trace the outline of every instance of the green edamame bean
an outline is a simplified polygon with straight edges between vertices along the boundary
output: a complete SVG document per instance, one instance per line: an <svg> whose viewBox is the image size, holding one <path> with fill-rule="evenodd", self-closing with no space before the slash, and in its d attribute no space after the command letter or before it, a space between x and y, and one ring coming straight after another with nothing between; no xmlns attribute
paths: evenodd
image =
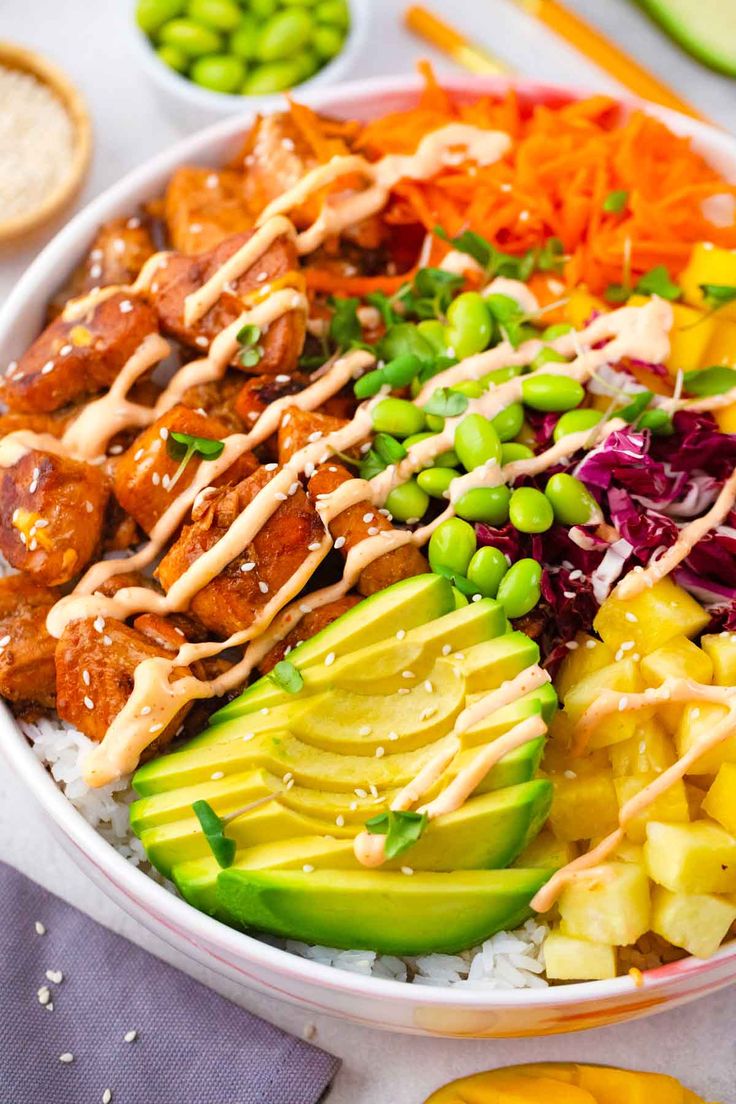
<svg viewBox="0 0 736 1104"><path fill-rule="evenodd" d="M194 63L191 70L191 79L199 85L214 91L224 93L234 93L238 91L243 82L245 75L245 67L242 61L233 55L209 55L198 59Z"/></svg>
<svg viewBox="0 0 736 1104"><path fill-rule="evenodd" d="M417 324L417 330L421 335L432 347L437 355L441 355L446 353L447 347L445 339L445 327L439 320L433 319L428 319L422 321Z"/></svg>
<svg viewBox="0 0 736 1104"><path fill-rule="evenodd" d="M321 63L316 53L310 49L305 49L296 54L291 60L292 64L299 67L300 81L306 81L320 69Z"/></svg>
<svg viewBox="0 0 736 1104"><path fill-rule="evenodd" d="M496 415L491 422L501 442L505 442L513 440L519 432L523 423L524 417L523 407L521 403L511 403Z"/></svg>
<svg viewBox="0 0 736 1104"><path fill-rule="evenodd" d="M452 468L457 468L459 465L459 459L454 449L449 449L437 455L433 462L433 466Z"/></svg>
<svg viewBox="0 0 736 1104"><path fill-rule="evenodd" d="M480 466L489 462L498 463L501 453L501 443L491 422L481 415L472 413L466 416L459 424L455 432L454 448L463 467L469 472Z"/></svg>
<svg viewBox="0 0 736 1104"><path fill-rule="evenodd" d="M559 412L571 410L579 405L585 397L584 389L578 381L562 375L546 374L533 374L522 379L522 395L524 403L534 409L543 412Z"/></svg>
<svg viewBox="0 0 736 1104"><path fill-rule="evenodd" d="M267 21L261 30L258 42L257 55L260 60L267 63L286 60L309 44L314 28L314 23L307 11L300 8L292 8L278 13Z"/></svg>
<svg viewBox="0 0 736 1104"><path fill-rule="evenodd" d="M319 24L332 24L343 30L347 30L350 20L349 11L346 0L321 0L316 5L314 9L315 18Z"/></svg>
<svg viewBox="0 0 736 1104"><path fill-rule="evenodd" d="M522 366L508 366L501 368L492 370L479 379L485 390L493 386L497 386L522 374Z"/></svg>
<svg viewBox="0 0 736 1104"><path fill-rule="evenodd" d="M458 473L451 468L436 466L421 471L416 478L420 488L433 498L443 499L451 483Z"/></svg>
<svg viewBox="0 0 736 1104"><path fill-rule="evenodd" d="M417 521L425 514L429 504L429 494L419 486L416 480L411 479L392 490L387 497L386 506L393 518L401 522L410 522Z"/></svg>
<svg viewBox="0 0 736 1104"><path fill-rule="evenodd" d="M198 23L217 31L231 32L237 28L242 18L242 12L235 0L189 0L187 7L187 15Z"/></svg>
<svg viewBox="0 0 736 1104"><path fill-rule="evenodd" d="M247 7L255 18L262 21L268 19L275 14L279 5L277 0L248 0Z"/></svg>
<svg viewBox="0 0 736 1104"><path fill-rule="evenodd" d="M325 61L329 60L341 51L344 40L344 35L342 31L332 25L318 24L313 31L312 44L318 55Z"/></svg>
<svg viewBox="0 0 736 1104"><path fill-rule="evenodd" d="M160 40L162 44L176 47L189 58L195 58L211 54L216 54L221 48L222 44L220 36L214 31L191 20L183 18L176 18L165 23L160 31Z"/></svg>
<svg viewBox="0 0 736 1104"><path fill-rule="evenodd" d="M448 324L445 330L446 344L454 351L454 355L460 360L480 352L489 346L493 330L493 322L486 303L478 292L463 292L451 303L447 311Z"/></svg>
<svg viewBox="0 0 736 1104"><path fill-rule="evenodd" d="M148 36L154 36L163 25L170 20L183 14L186 4L186 0L138 0L135 16L138 25Z"/></svg>
<svg viewBox="0 0 736 1104"><path fill-rule="evenodd" d="M559 353L555 350L546 346L534 357L531 363L531 368L536 371L542 368L545 364L552 363L561 363L566 362L568 358Z"/></svg>
<svg viewBox="0 0 736 1104"><path fill-rule="evenodd" d="M164 63L177 72L182 73L186 72L189 65L189 58L179 49L173 46L163 45L156 50L157 55Z"/></svg>
<svg viewBox="0 0 736 1104"><path fill-rule="evenodd" d="M381 389L385 382L382 370L373 370L360 377L354 384L354 393L357 398L363 400L375 396Z"/></svg>
<svg viewBox="0 0 736 1104"><path fill-rule="evenodd" d="M286 90L300 83L301 78L298 64L294 61L283 61L259 65L254 68L247 77L242 88L242 94L247 95L267 95Z"/></svg>
<svg viewBox="0 0 736 1104"><path fill-rule="evenodd" d="M545 329L542 334L542 340L552 341L573 331L574 328L571 323L559 323L550 326Z"/></svg>
<svg viewBox="0 0 736 1104"><path fill-rule="evenodd" d="M454 606L455 610L462 608L469 605L469 600L459 589L453 586L452 589L451 587L454 600Z"/></svg>
<svg viewBox="0 0 736 1104"><path fill-rule="evenodd" d="M472 522L482 522L496 527L504 525L509 520L509 503L511 495L510 489L506 485L502 484L495 487L474 488L466 492L458 500L455 505L456 514L463 519Z"/></svg>
<svg viewBox="0 0 736 1104"><path fill-rule="evenodd" d="M409 385L421 369L421 361L414 354L404 353L387 362L382 369L382 373L386 382L393 388L401 388Z"/></svg>
<svg viewBox="0 0 736 1104"><path fill-rule="evenodd" d="M449 389L455 392L462 394L469 398L478 398L482 396L484 389L480 381L472 380L466 380L454 385Z"/></svg>
<svg viewBox="0 0 736 1104"><path fill-rule="evenodd" d="M563 414L556 424L553 433L555 443L569 434L585 430L590 430L600 422L603 416L601 412L588 408L570 410Z"/></svg>
<svg viewBox="0 0 736 1104"><path fill-rule="evenodd" d="M425 417L423 411L407 400L390 397L382 399L372 410L372 422L375 432L385 432L397 437L408 437L423 430L425 426Z"/></svg>
<svg viewBox="0 0 736 1104"><path fill-rule="evenodd" d="M419 331L417 326L410 323L397 323L389 328L379 344L379 354L384 361L388 362L402 355L414 355L422 365L432 363L436 357L433 347Z"/></svg>
<svg viewBox="0 0 736 1104"><path fill-rule="evenodd" d="M246 61L255 60L258 35L258 23L250 14L243 14L237 28L230 35L229 42L230 52Z"/></svg>
<svg viewBox="0 0 736 1104"><path fill-rule="evenodd" d="M599 523L602 519L601 512L595 499L581 481L575 477L565 473L558 473L551 477L547 483L545 493L553 509L555 520L566 525L583 525Z"/></svg>
<svg viewBox="0 0 736 1104"><path fill-rule="evenodd" d="M497 593L497 599L504 607L507 617L515 619L523 616L536 606L541 596L541 565L531 558L523 558L512 564L501 581Z"/></svg>
<svg viewBox="0 0 736 1104"><path fill-rule="evenodd" d="M427 428L431 430L434 433L439 433L444 429L445 421L444 417L439 415L426 415L426 422Z"/></svg>
<svg viewBox="0 0 736 1104"><path fill-rule="evenodd" d="M655 435L670 436L674 431L671 417L666 411L659 409L651 409L643 412L638 421L638 427L644 429L650 429Z"/></svg>
<svg viewBox="0 0 736 1104"><path fill-rule="evenodd" d="M491 546L486 546L478 549L473 556L468 567L467 576L468 580L477 587L478 591L485 597L495 598L500 584L509 567L507 557L498 549Z"/></svg>
<svg viewBox="0 0 736 1104"><path fill-rule="evenodd" d="M403 442L405 448L408 449L423 441L435 435L430 432L425 431L419 433L413 434L407 437Z"/></svg>
<svg viewBox="0 0 736 1104"><path fill-rule="evenodd" d="M501 453L501 464L504 465L519 460L529 459L534 456L532 449L523 444L513 441L503 443Z"/></svg>
<svg viewBox="0 0 736 1104"><path fill-rule="evenodd" d="M539 533L547 531L552 525L555 520L551 503L544 493L532 487L521 487L513 491L511 497L509 505L509 517L514 527L521 532L528 533Z"/></svg>
<svg viewBox="0 0 736 1104"><path fill-rule="evenodd" d="M428 548L429 563L435 571L442 569L465 576L471 559L476 550L477 543L474 529L470 524L458 518L450 518L440 524L431 536Z"/></svg>

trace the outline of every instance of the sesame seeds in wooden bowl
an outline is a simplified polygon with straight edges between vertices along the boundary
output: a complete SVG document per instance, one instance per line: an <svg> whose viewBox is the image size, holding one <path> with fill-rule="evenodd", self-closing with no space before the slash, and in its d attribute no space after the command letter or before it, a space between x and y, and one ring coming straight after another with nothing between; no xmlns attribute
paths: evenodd
<svg viewBox="0 0 736 1104"><path fill-rule="evenodd" d="M7 42L0 41L0 101L3 105L0 121L0 244L27 235L60 211L78 190L88 167L91 149L91 128L89 116L81 96L61 71L38 54Z"/></svg>

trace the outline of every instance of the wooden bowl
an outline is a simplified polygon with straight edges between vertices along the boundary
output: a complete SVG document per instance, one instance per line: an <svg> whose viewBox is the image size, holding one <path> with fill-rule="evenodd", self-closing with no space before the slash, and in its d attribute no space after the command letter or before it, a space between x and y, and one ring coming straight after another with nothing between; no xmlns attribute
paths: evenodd
<svg viewBox="0 0 736 1104"><path fill-rule="evenodd" d="M28 234L57 214L75 195L83 180L89 165L92 141L90 117L81 95L60 69L35 52L8 42L0 41L0 65L10 69L25 71L47 86L61 102L71 121L73 130L73 153L66 171L62 178L37 207L7 220L0 219L0 244Z"/></svg>

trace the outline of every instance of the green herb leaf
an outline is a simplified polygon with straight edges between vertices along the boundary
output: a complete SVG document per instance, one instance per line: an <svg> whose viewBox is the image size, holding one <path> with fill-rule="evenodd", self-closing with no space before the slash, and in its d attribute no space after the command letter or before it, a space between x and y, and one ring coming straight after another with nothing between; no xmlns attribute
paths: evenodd
<svg viewBox="0 0 736 1104"><path fill-rule="evenodd" d="M365 480L370 480L384 471L387 466L387 462L384 462L375 449L371 448L365 455L360 463L359 470L360 477Z"/></svg>
<svg viewBox="0 0 736 1104"><path fill-rule="evenodd" d="M240 345L248 347L256 344L260 337L262 332L259 326L252 324L246 324L237 332L236 339Z"/></svg>
<svg viewBox="0 0 736 1104"><path fill-rule="evenodd" d="M615 190L608 193L604 200L602 207L603 211L610 213L620 213L626 208L630 193L626 190Z"/></svg>
<svg viewBox="0 0 736 1104"><path fill-rule="evenodd" d="M716 310L736 300L736 286L705 283L699 285L704 297L705 304L713 310Z"/></svg>
<svg viewBox="0 0 736 1104"><path fill-rule="evenodd" d="M736 387L736 369L722 365L718 365L708 368L684 372L684 388L689 394L702 397L722 394Z"/></svg>
<svg viewBox="0 0 736 1104"><path fill-rule="evenodd" d="M442 227L436 226L434 230L435 235L452 245L459 251L469 256L479 264L483 269L488 270L492 264L496 250L491 244L475 232L466 230L452 239Z"/></svg>
<svg viewBox="0 0 736 1104"><path fill-rule="evenodd" d="M247 368L255 367L260 361L264 354L264 349L258 342L262 332L259 326L252 324L246 324L237 332L236 339L241 347L238 357L240 364Z"/></svg>
<svg viewBox="0 0 736 1104"><path fill-rule="evenodd" d="M617 283L609 284L604 293L604 297L607 302L614 304L624 303L631 296L631 288L623 284Z"/></svg>
<svg viewBox="0 0 736 1104"><path fill-rule="evenodd" d="M383 292L377 291L369 293L364 297L366 302L378 311L386 328L401 320L401 316L394 309L391 298L387 296Z"/></svg>
<svg viewBox="0 0 736 1104"><path fill-rule="evenodd" d="M535 267L541 271L546 272L557 272L561 271L564 261L564 246L561 240L556 237L550 237L536 253L535 260ZM529 252L534 254L533 250Z"/></svg>
<svg viewBox="0 0 736 1104"><path fill-rule="evenodd" d="M653 396L653 392L646 390L638 393L630 403L619 410L615 411L615 416L622 418L630 424L635 424L643 412L648 406Z"/></svg>
<svg viewBox="0 0 736 1104"><path fill-rule="evenodd" d="M419 840L426 828L428 821L427 814L408 811L399 811L389 810L370 819L365 823L365 827L370 834L386 835L385 852L386 859L390 860L397 857L408 849Z"/></svg>
<svg viewBox="0 0 736 1104"><path fill-rule="evenodd" d="M199 822L214 857L222 868L226 868L233 864L236 851L236 842L224 835L225 823L215 812L206 800L198 800L193 803L192 808Z"/></svg>
<svg viewBox="0 0 736 1104"><path fill-rule="evenodd" d="M455 572L450 568L438 564L432 567L433 574L438 574L446 578L463 595L470 597L478 593L478 586L474 584L464 576Z"/></svg>
<svg viewBox="0 0 736 1104"><path fill-rule="evenodd" d="M672 301L679 299L682 294L681 288L670 279L667 268L663 265L657 265L644 274L637 282L635 289L638 293L649 295L657 295L662 298Z"/></svg>
<svg viewBox="0 0 736 1104"><path fill-rule="evenodd" d="M444 314L452 301L453 293L460 288L464 277L438 268L427 267L418 270L412 282L404 285L396 295L396 300L403 308L404 316L414 316L422 320L437 318Z"/></svg>
<svg viewBox="0 0 736 1104"><path fill-rule="evenodd" d="M373 448L379 457L386 465L398 463L407 456L407 449L394 437L386 433L379 433L374 437L373 444Z"/></svg>
<svg viewBox="0 0 736 1104"><path fill-rule="evenodd" d="M669 436L674 432L674 428L671 415L664 410L655 408L646 410L642 413L637 422L637 428L650 430L655 436Z"/></svg>
<svg viewBox="0 0 736 1104"><path fill-rule="evenodd" d="M357 313L361 301L355 297L341 298L333 296L327 300L333 312L329 328L329 336L332 342L340 349L345 350L362 341L362 328Z"/></svg>
<svg viewBox="0 0 736 1104"><path fill-rule="evenodd" d="M167 439L167 449L172 459L180 459L188 452L192 455L196 455L205 460L215 460L222 454L225 446L223 441L219 440L196 436L171 430Z"/></svg>
<svg viewBox="0 0 736 1104"><path fill-rule="evenodd" d="M442 417L455 417L461 414L467 409L469 402L468 397L446 387L437 389L423 408L425 413Z"/></svg>
<svg viewBox="0 0 736 1104"><path fill-rule="evenodd" d="M524 333L522 325L526 318L524 311L516 300L503 294L493 294L486 297L485 301L491 314L503 335L513 348L517 348L524 338Z"/></svg>
<svg viewBox="0 0 736 1104"><path fill-rule="evenodd" d="M489 242L473 231L465 231L452 239L441 227L435 226L434 233L439 237L475 260L484 270L488 278L504 276L526 282L536 269L542 271L559 271L564 261L564 247L560 239L553 237L547 240L541 248L534 248L521 255L513 255L497 249Z"/></svg>
<svg viewBox="0 0 736 1104"><path fill-rule="evenodd" d="M275 684L285 691L290 694L296 694L300 692L303 687L304 683L303 677L297 668L290 661L285 659L277 663L271 671L269 676Z"/></svg>

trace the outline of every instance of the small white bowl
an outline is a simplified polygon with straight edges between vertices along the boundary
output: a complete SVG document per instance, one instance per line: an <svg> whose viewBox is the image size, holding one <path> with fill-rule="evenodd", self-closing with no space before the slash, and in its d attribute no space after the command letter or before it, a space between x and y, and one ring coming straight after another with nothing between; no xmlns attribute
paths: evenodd
<svg viewBox="0 0 736 1104"><path fill-rule="evenodd" d="M263 96L248 96L217 92L202 87L175 71L159 59L148 36L139 28L135 19L136 0L130 0L130 31L131 43L141 66L149 80L154 85L167 112L175 122L189 129L204 126L229 115L274 110L283 105L284 92ZM311 77L293 88L300 94L306 90L332 85L353 75L356 59L365 44L371 13L371 0L348 0L350 11L350 27L341 51Z"/></svg>

